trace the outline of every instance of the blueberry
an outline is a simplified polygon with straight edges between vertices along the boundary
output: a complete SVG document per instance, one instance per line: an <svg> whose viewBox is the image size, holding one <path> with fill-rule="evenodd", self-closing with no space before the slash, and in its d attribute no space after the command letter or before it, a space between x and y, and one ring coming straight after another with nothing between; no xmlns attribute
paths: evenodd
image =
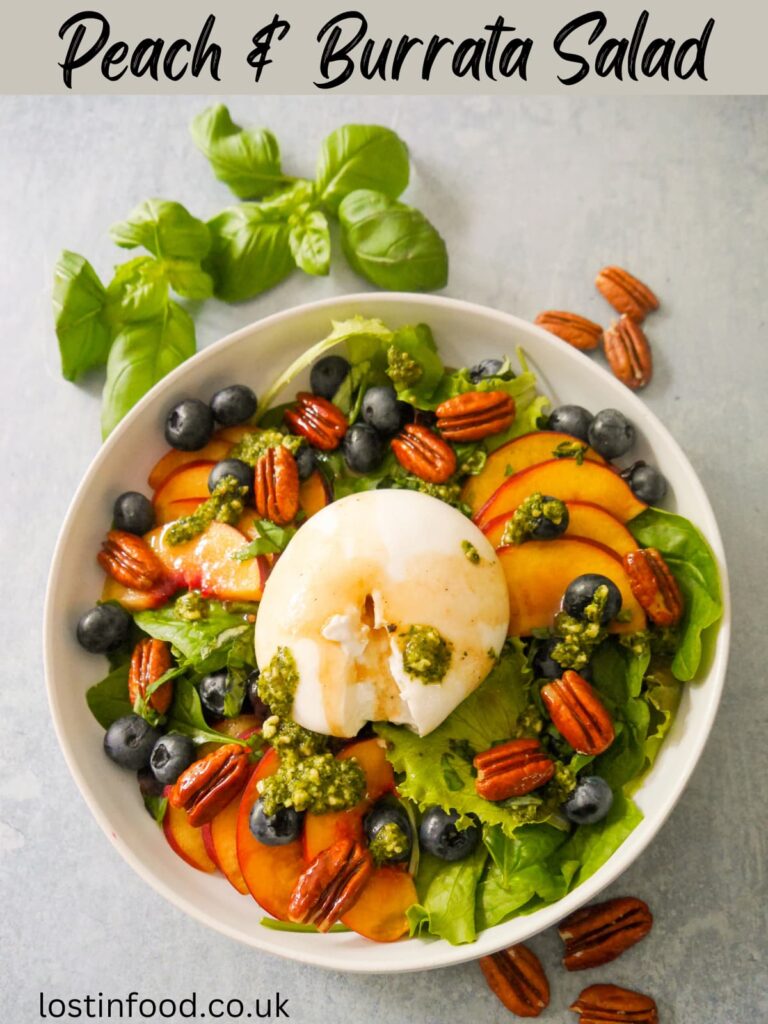
<svg viewBox="0 0 768 1024"><path fill-rule="evenodd" d="M306 480L314 471L317 467L317 463L315 450L311 446L304 444L299 449L295 456L300 480Z"/></svg>
<svg viewBox="0 0 768 1024"><path fill-rule="evenodd" d="M410 820L402 805L383 800L376 803L363 819L363 829L369 846L384 825L396 824L407 838L408 842L408 847L401 855L390 858L394 861L406 861L410 859L413 840L413 832Z"/></svg>
<svg viewBox="0 0 768 1024"><path fill-rule="evenodd" d="M165 426L165 437L168 444L177 449L185 451L195 451L204 447L210 440L214 427L213 415L209 406L197 399L186 399L179 403L169 411Z"/></svg>
<svg viewBox="0 0 768 1024"><path fill-rule="evenodd" d="M154 508L150 500L143 494L133 491L123 492L116 500L113 509L113 524L115 529L139 535L143 535L153 529L155 522L155 515Z"/></svg>
<svg viewBox="0 0 768 1024"><path fill-rule="evenodd" d="M576 787L563 805L562 809L566 817L572 822L578 825L595 823L606 817L611 807L613 800L613 794L611 788L600 776L588 776L580 779Z"/></svg>
<svg viewBox="0 0 768 1024"><path fill-rule="evenodd" d="M629 472L622 475L627 481L631 489L637 498L651 505L657 505L664 497L667 491L667 480L656 468L641 462L630 468Z"/></svg>
<svg viewBox="0 0 768 1024"><path fill-rule="evenodd" d="M310 388L315 395L331 400L351 369L349 362L341 356L335 355L330 355L320 359L313 365L310 375Z"/></svg>
<svg viewBox="0 0 768 1024"><path fill-rule="evenodd" d="M147 766L154 746L161 734L143 718L135 714L129 714L118 719L110 725L104 736L104 751L119 766L136 771Z"/></svg>
<svg viewBox="0 0 768 1024"><path fill-rule="evenodd" d="M503 360L494 358L487 358L472 366L469 371L470 377L473 383L478 383L480 380L496 376L500 373L504 365Z"/></svg>
<svg viewBox="0 0 768 1024"><path fill-rule="evenodd" d="M233 426L247 422L255 414L257 407L257 398L254 392L246 385L234 384L218 390L210 400L210 409L215 419L224 426Z"/></svg>
<svg viewBox="0 0 768 1024"><path fill-rule="evenodd" d="M551 679L560 678L565 670L559 663L552 658L552 649L560 642L558 638L553 638L540 644L533 659L532 666L535 678ZM586 665L579 670L578 674L587 681L592 681L592 672L590 666Z"/></svg>
<svg viewBox="0 0 768 1024"><path fill-rule="evenodd" d="M596 451L607 459L617 458L627 453L634 443L635 439L635 429L628 419L619 411L615 409L606 409L597 413L589 427L587 438L588 442Z"/></svg>
<svg viewBox="0 0 768 1024"><path fill-rule="evenodd" d="M150 767L157 781L166 785L172 785L183 771L192 764L196 758L195 745L189 737L175 733L169 733L159 738L153 747L150 758Z"/></svg>
<svg viewBox="0 0 768 1024"><path fill-rule="evenodd" d="M246 697L250 707L250 713L256 717L260 725L271 716L271 710L268 706L261 698L259 694L258 684L260 676L259 669L254 669L248 677L246 684Z"/></svg>
<svg viewBox="0 0 768 1024"><path fill-rule="evenodd" d="M198 685L199 696L204 708L216 716L225 716L225 701L232 691L234 683L233 679L225 669L203 676ZM239 706L236 710L232 711L228 718L240 713L241 708Z"/></svg>
<svg viewBox="0 0 768 1024"><path fill-rule="evenodd" d="M594 417L589 411L579 405L562 405L551 412L547 421L547 429L568 434L587 443L589 429Z"/></svg>
<svg viewBox="0 0 768 1024"><path fill-rule="evenodd" d="M116 650L128 641L132 622L131 615L118 605L107 603L91 608L80 617L76 629L77 639L81 646L91 653L102 654Z"/></svg>
<svg viewBox="0 0 768 1024"><path fill-rule="evenodd" d="M534 519L530 534L532 538L540 540L548 540L553 539L565 533L569 524L569 514L567 508L563 505L562 512L562 517L558 523L544 515ZM550 502L559 500L543 494L542 499L543 503Z"/></svg>
<svg viewBox="0 0 768 1024"><path fill-rule="evenodd" d="M605 625L616 617L621 609L622 601L621 593L615 583L609 578L599 574L589 573L578 576L568 585L563 600L563 608L566 613L577 619L583 619L586 607L592 603L597 587L605 586L608 592L607 599L601 615L601 624Z"/></svg>
<svg viewBox="0 0 768 1024"><path fill-rule="evenodd" d="M459 831L455 824L459 817L458 811L447 812L436 806L426 810L420 825L419 834L421 846L428 852L445 861L458 861L469 855L476 847L480 839L480 830L475 824Z"/></svg>
<svg viewBox="0 0 768 1024"><path fill-rule="evenodd" d="M252 835L260 843L267 846L279 846L286 845L298 839L301 833L303 815L292 808L282 807L273 815L267 815L264 811L262 802L259 798L253 805L249 819L249 827Z"/></svg>
<svg viewBox="0 0 768 1024"><path fill-rule="evenodd" d="M371 426L365 423L355 423L348 430L343 441L343 454L348 467L354 472L363 473L371 472L379 466L385 454L385 444L381 435Z"/></svg>
<svg viewBox="0 0 768 1024"><path fill-rule="evenodd" d="M248 487L249 492L253 489L254 481L254 469L246 463L238 459L233 458L222 460L215 464L210 472L208 480L208 489L212 493L221 480L228 476L234 477L241 486Z"/></svg>
<svg viewBox="0 0 768 1024"><path fill-rule="evenodd" d="M362 399L361 412L363 421L384 434L396 434L406 422L404 414L412 415L412 407L405 403L398 400L394 388L387 386L377 386L369 388Z"/></svg>

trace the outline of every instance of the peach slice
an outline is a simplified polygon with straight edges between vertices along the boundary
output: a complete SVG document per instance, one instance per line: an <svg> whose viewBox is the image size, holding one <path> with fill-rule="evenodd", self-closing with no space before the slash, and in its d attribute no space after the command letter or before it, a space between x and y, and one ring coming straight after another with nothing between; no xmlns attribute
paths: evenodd
<svg viewBox="0 0 768 1024"><path fill-rule="evenodd" d="M562 538L550 541L529 541L520 545L500 548L497 552L508 582L510 599L510 613L509 636L530 636L533 630L551 627L567 586L578 576L587 573L598 573L611 579L619 588L622 598L622 610L631 612L631 620L625 623L611 623L611 632L634 632L645 628L646 622L644 613L631 591L629 581L618 556L608 548L589 540L574 538Z"/></svg>
<svg viewBox="0 0 768 1024"><path fill-rule="evenodd" d="M111 577L107 575L101 595L101 602L115 601L128 610L134 612L157 608L163 605L178 588L176 580L170 579L148 591L142 591L126 587Z"/></svg>
<svg viewBox="0 0 768 1024"><path fill-rule="evenodd" d="M195 828L190 825L185 810L174 808L169 803L163 820L163 831L168 842L174 852L194 868L207 873L214 873L217 866L206 850L205 841L201 828Z"/></svg>
<svg viewBox="0 0 768 1024"><path fill-rule="evenodd" d="M234 800L211 821L209 826L211 843L213 850L212 858L232 886L241 894L247 895L249 890L240 868L237 852L237 827L240 801Z"/></svg>
<svg viewBox="0 0 768 1024"><path fill-rule="evenodd" d="M599 506L583 502L565 502L569 515L569 525L563 536L593 540L609 548L621 558L627 552L637 550L638 545L626 527L607 511ZM495 548L500 546L503 533L512 513L508 513L496 517L483 527L483 532Z"/></svg>
<svg viewBox="0 0 768 1024"><path fill-rule="evenodd" d="M215 850L211 829L211 823L206 823L199 828L202 836L206 852L215 865L217 870L221 871L221 866Z"/></svg>
<svg viewBox="0 0 768 1024"><path fill-rule="evenodd" d="M177 581L178 585L201 590L205 595L227 600L258 601L261 597L269 566L262 555L242 562L231 556L246 544L243 536L236 528L214 521L201 534L181 544L171 545L165 539L166 527L156 528L144 538L156 552L168 571Z"/></svg>
<svg viewBox="0 0 768 1024"><path fill-rule="evenodd" d="M508 478L494 493L475 516L475 522L482 528L495 518L514 511L526 497L537 492L558 498L566 502L586 502L600 506L624 524L641 513L647 506L636 498L624 480L608 466L586 460L580 466L572 459L561 460L554 459L533 466Z"/></svg>
<svg viewBox="0 0 768 1024"><path fill-rule="evenodd" d="M193 514L205 499L201 497L175 500L159 508L156 508L156 514L158 525L164 525L183 517Z"/></svg>
<svg viewBox="0 0 768 1024"><path fill-rule="evenodd" d="M552 431L537 431L515 438L488 455L485 465L480 473L469 478L463 487L461 498L471 509L473 515L477 513L496 490L511 476L542 462L551 460L558 445L566 443L582 444L579 440L568 434ZM605 459L592 449L588 447L583 459L605 464Z"/></svg>
<svg viewBox="0 0 768 1024"><path fill-rule="evenodd" d="M330 485L322 472L315 470L306 480L301 483L299 497L299 504L308 519L333 501Z"/></svg>
<svg viewBox="0 0 768 1024"><path fill-rule="evenodd" d="M240 442L245 436L260 433L262 428L247 424L225 427L215 433L213 440L224 442L232 446Z"/></svg>
<svg viewBox="0 0 768 1024"><path fill-rule="evenodd" d="M390 942L398 940L408 933L409 927L406 915L407 910L418 901L418 894L412 877L404 867L384 866L376 869L359 898L342 919L345 925L366 938L380 942Z"/></svg>
<svg viewBox="0 0 768 1024"><path fill-rule="evenodd" d="M246 887L255 900L267 913L280 920L288 920L288 907L292 893L305 866L301 839L296 840L283 846L268 846L258 842L251 833L249 822L251 810L258 797L257 785L259 780L274 774L278 766L278 758L274 749L270 749L258 763L245 789L239 805L236 829L236 845L238 862Z"/></svg>
<svg viewBox="0 0 768 1024"><path fill-rule="evenodd" d="M153 501L158 521L167 522L172 516L170 509L171 504L176 501L195 498L204 500L209 497L208 480L209 474L215 463L211 461L198 461L183 466L171 474L154 494Z"/></svg>
<svg viewBox="0 0 768 1024"><path fill-rule="evenodd" d="M206 446L199 450L190 452L174 449L170 449L154 466L148 475L148 484L154 490L159 489L164 482L175 472L186 465L199 462L218 462L226 457L231 447L231 442L222 439L218 440L213 439Z"/></svg>

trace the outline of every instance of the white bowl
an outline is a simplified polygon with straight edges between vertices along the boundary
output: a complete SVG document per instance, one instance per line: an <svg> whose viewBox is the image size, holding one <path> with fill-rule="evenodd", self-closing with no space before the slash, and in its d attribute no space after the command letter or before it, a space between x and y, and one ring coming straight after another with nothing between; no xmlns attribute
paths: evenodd
<svg viewBox="0 0 768 1024"><path fill-rule="evenodd" d="M714 717L724 681L730 629L727 577L722 545L714 515L701 483L679 446L645 404L598 365L532 324L495 310L452 299L406 294L360 294L317 302L268 317L233 334L195 356L154 387L113 432L92 463L73 500L59 538L49 577L44 626L45 667L52 716L67 763L96 820L128 863L162 895L200 921L253 947L310 964L353 972L398 972L438 967L473 959L524 940L548 927L596 895L630 865L652 839L679 798L699 758ZM349 932L324 936L273 931L260 926L262 911L250 898L239 896L223 877L205 875L180 862L143 808L134 776L109 763L102 751L103 731L90 714L84 698L86 688L104 674L105 661L84 652L75 641L74 628L79 615L100 595L102 575L95 558L117 495L126 489L146 490L147 472L164 449L163 426L167 409L185 396L209 397L215 389L235 381L249 384L259 394L296 355L328 333L331 321L358 314L381 318L391 326L421 321L431 325L446 364L469 365L483 357L511 354L522 345L545 390L557 402L573 402L593 409L618 407L635 423L638 433L637 456L652 459L671 483L668 506L691 518L703 531L718 558L726 604L714 653L699 682L686 686L677 719L652 770L635 797L645 819L599 871L558 903L482 932L474 944L454 947L441 940L416 940L378 945Z"/></svg>

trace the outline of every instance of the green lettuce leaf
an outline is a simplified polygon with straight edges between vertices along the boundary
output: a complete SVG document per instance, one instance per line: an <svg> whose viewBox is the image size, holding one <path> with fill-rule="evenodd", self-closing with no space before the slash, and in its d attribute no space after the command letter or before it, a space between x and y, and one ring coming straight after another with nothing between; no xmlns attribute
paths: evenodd
<svg viewBox="0 0 768 1024"><path fill-rule="evenodd" d="M419 368L419 377L414 383L407 385L395 381L395 387L399 398L421 408L431 406L432 396L444 376L444 370L431 329L425 324L403 326L394 332L391 344L401 352L405 353Z"/></svg>
<svg viewBox="0 0 768 1024"><path fill-rule="evenodd" d="M646 678L645 698L648 703L650 712L650 723L644 745L645 763L645 770L649 769L653 764L663 741L671 727L682 696L682 683L674 677L671 671L664 666L654 666Z"/></svg>
<svg viewBox="0 0 768 1024"><path fill-rule="evenodd" d="M638 542L644 546L657 548L664 557L677 580L685 598L685 608L680 627L680 642L672 663L672 670L677 680L686 681L693 679L700 665L702 653L702 633L720 619L723 607L719 572L714 554L700 531L687 519L676 514L650 507L626 525Z"/></svg>
<svg viewBox="0 0 768 1024"><path fill-rule="evenodd" d="M476 896L478 885L488 857L488 850L480 843L475 851L461 861L448 863L426 853L422 854L418 873L415 882L420 902L412 906L407 913L411 935L427 933L440 937L455 945L474 941L477 935L476 914Z"/></svg>
<svg viewBox="0 0 768 1024"><path fill-rule="evenodd" d="M442 725L421 739L405 727L377 723L375 730L389 745L387 755L395 770L405 776L398 787L401 795L417 804L422 810L434 805L459 812L462 824L468 824L472 814L488 825L498 825L510 837L522 823L550 817L554 809L546 804L542 797L534 795L523 800L492 803L479 797L476 792L472 759L475 754L525 731L520 719L530 704L528 691L531 675L519 642L506 644L499 660L483 684L454 710Z"/></svg>

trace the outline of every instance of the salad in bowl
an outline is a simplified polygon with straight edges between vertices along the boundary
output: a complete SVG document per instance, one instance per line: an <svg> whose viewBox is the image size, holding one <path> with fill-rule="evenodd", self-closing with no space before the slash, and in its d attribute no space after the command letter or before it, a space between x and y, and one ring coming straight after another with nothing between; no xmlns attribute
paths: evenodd
<svg viewBox="0 0 768 1024"><path fill-rule="evenodd" d="M702 635L723 612L717 562L704 536L688 518L665 509L667 483L660 470L635 457L636 427L621 410L551 404L521 350L464 366L451 365L428 323L391 327L383 320L354 316L339 321L270 383L244 376L181 398L164 411L167 449L150 469L146 489L117 493L97 558L105 577L98 601L78 617L77 640L88 652L109 657L109 671L84 696L104 732L104 755L135 778L146 805L178 859L178 871L218 872L251 905L258 927L319 933L349 930L377 943L435 936L453 945L473 943L481 932L561 901L600 869L643 820L633 796L652 767L702 657Z"/></svg>

